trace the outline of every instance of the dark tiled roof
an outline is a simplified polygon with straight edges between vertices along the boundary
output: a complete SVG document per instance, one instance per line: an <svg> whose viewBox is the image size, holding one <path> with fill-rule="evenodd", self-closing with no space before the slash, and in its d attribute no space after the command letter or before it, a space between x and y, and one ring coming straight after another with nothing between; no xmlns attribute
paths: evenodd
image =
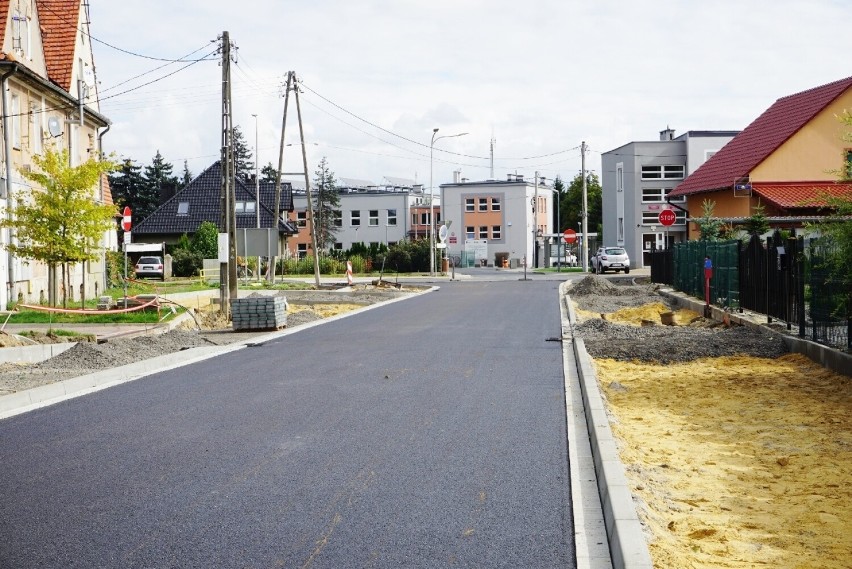
<svg viewBox="0 0 852 569"><path fill-rule="evenodd" d="M751 171L832 102L852 86L852 77L844 79L779 99L745 129L702 165L671 192L670 196L687 195L732 187L736 181L748 176Z"/></svg>
<svg viewBox="0 0 852 569"><path fill-rule="evenodd" d="M193 234L203 221L210 221L216 224L220 231L224 231L220 224L220 210L221 172L220 163L216 162L194 179L183 189L163 204L145 219L133 227L133 234L180 235ZM275 196L275 185L268 183L260 185L261 213L260 220L262 228L272 227L276 217L273 213ZM237 179L235 190L235 201L255 201L255 187ZM282 182L281 203L281 211L292 211L292 194L290 185ZM256 213L245 215L236 215L237 228L256 228ZM280 232L295 234L299 231L289 222L279 221L278 227ZM188 203L187 214L178 216L178 208L180 203Z"/></svg>
<svg viewBox="0 0 852 569"><path fill-rule="evenodd" d="M42 28L42 39L48 78L67 92L71 92L72 71L73 67L80 9L80 0L37 0L39 22Z"/></svg>

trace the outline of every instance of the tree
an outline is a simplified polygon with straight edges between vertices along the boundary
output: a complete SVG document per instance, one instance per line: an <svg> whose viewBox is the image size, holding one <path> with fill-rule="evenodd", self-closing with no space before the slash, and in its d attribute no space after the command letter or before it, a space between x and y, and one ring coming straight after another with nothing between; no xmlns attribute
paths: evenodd
<svg viewBox="0 0 852 569"><path fill-rule="evenodd" d="M144 195L145 191L145 181L141 173L141 166L136 165L131 159L124 159L118 166L116 170L108 175L112 196L115 203L122 209L126 206L130 207L134 214L139 216L140 206L143 203L138 200L138 196Z"/></svg>
<svg viewBox="0 0 852 569"><path fill-rule="evenodd" d="M42 188L18 192L13 196L16 204L12 215L3 215L0 225L14 231L15 239L4 246L15 256L42 262L48 265L54 283L56 266L62 266L63 306L67 301L69 264L98 261L105 233L115 228L116 209L114 205L99 204L93 198L93 191L102 175L117 168L117 164L108 160L89 160L76 167L70 166L68 152L48 149L43 156L33 155L33 163L37 168L31 171L21 170L20 175ZM52 285L48 290L51 304L57 304Z"/></svg>
<svg viewBox="0 0 852 569"><path fill-rule="evenodd" d="M268 164L262 167L260 171L261 177L261 182L271 183L275 183L277 180L277 174L278 170L269 162Z"/></svg>
<svg viewBox="0 0 852 569"><path fill-rule="evenodd" d="M717 241L720 239L724 223L720 219L713 217L713 213L715 206L715 202L706 198L702 204L702 216L695 221L699 228L700 232L700 239L707 241Z"/></svg>
<svg viewBox="0 0 852 569"><path fill-rule="evenodd" d="M146 166L143 173L145 184L143 195L137 197L137 208L133 213L141 219L144 219L159 207L163 197L170 197L175 194L179 185L179 180L173 173L173 165L165 161L158 149L150 166Z"/></svg>
<svg viewBox="0 0 852 569"><path fill-rule="evenodd" d="M568 228L578 227L582 222L582 207L583 203L582 194L583 177L581 173L574 177L560 201L560 216L562 220L561 227ZM587 221L589 232L595 232L602 235L602 189L597 175L589 172L586 178L586 183L588 214Z"/></svg>
<svg viewBox="0 0 852 569"><path fill-rule="evenodd" d="M184 160L183 170L180 181L180 189L184 188L190 184L193 178L193 175L189 169L187 160Z"/></svg>
<svg viewBox="0 0 852 569"><path fill-rule="evenodd" d="M218 257L218 226L214 223L210 221L203 221L192 237L191 240L190 248L200 254L202 258L210 259L214 259Z"/></svg>
<svg viewBox="0 0 852 569"><path fill-rule="evenodd" d="M254 172L255 166L253 160L253 155L245 141L241 130L239 126L233 127L233 141L235 174L237 178L246 181L250 180L251 176Z"/></svg>
<svg viewBox="0 0 852 569"><path fill-rule="evenodd" d="M765 214L765 207L759 203L754 208L753 214L745 220L743 227L744 231L750 236L757 236L759 237L770 230L770 225Z"/></svg>
<svg viewBox="0 0 852 569"><path fill-rule="evenodd" d="M329 168L326 157L323 157L320 162L313 181L315 189L313 212L318 250L322 250L334 244L337 230L336 222L337 210L340 206L340 198L334 173Z"/></svg>
<svg viewBox="0 0 852 569"><path fill-rule="evenodd" d="M553 188L555 192L555 198L559 207L556 207L553 213L555 232L559 233L566 225L563 223L564 215L561 208L565 194L565 186L560 176L557 175L553 183Z"/></svg>

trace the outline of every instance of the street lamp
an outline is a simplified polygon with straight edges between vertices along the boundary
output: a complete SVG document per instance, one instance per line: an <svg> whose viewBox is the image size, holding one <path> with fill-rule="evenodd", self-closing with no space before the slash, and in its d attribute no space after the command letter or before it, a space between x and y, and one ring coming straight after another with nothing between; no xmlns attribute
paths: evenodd
<svg viewBox="0 0 852 569"><path fill-rule="evenodd" d="M435 277L435 228L434 205L433 163L433 152L435 142L443 138L459 137L468 134L467 132L451 135L446 135L435 137L440 128L434 128L430 145L430 222L429 229L430 251L430 276Z"/></svg>
<svg viewBox="0 0 852 569"><path fill-rule="evenodd" d="M256 205L256 224L258 229L261 227L260 222L260 208L259 185L259 178L258 135L258 114L252 114L255 120L255 131L256 136L255 145L255 159ZM260 268L258 263L258 273Z"/></svg>

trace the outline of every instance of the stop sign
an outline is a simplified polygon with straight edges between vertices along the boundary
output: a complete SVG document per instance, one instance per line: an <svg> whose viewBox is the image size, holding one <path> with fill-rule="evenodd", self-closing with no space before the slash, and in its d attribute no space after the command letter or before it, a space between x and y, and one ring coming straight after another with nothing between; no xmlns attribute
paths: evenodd
<svg viewBox="0 0 852 569"><path fill-rule="evenodd" d="M569 228L565 230L563 234L563 238L565 242L570 244L575 242L577 238L575 230Z"/></svg>
<svg viewBox="0 0 852 569"><path fill-rule="evenodd" d="M676 219L675 211L670 210L664 210L659 213L658 218L660 223L664 226L670 226L674 224Z"/></svg>
<svg viewBox="0 0 852 569"><path fill-rule="evenodd" d="M121 225L123 231L131 231L131 210L129 206L125 206L123 211L123 215Z"/></svg>

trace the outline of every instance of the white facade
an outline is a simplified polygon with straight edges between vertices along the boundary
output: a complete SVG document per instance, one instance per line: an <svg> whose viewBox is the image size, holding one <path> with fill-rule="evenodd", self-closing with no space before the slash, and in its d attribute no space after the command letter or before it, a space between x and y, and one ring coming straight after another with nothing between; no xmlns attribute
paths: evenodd
<svg viewBox="0 0 852 569"><path fill-rule="evenodd" d="M542 183L537 185L533 179L525 179L521 176L510 174L506 180L490 180L475 182L460 182L440 185L441 209L444 222L449 224L447 246L449 255L463 257L475 250L477 264L484 258L488 265L494 265L498 254L505 254L511 266L533 266L537 255L538 266L544 266L545 260L537 234L545 235L553 232L553 221L554 193L551 187Z"/></svg>

